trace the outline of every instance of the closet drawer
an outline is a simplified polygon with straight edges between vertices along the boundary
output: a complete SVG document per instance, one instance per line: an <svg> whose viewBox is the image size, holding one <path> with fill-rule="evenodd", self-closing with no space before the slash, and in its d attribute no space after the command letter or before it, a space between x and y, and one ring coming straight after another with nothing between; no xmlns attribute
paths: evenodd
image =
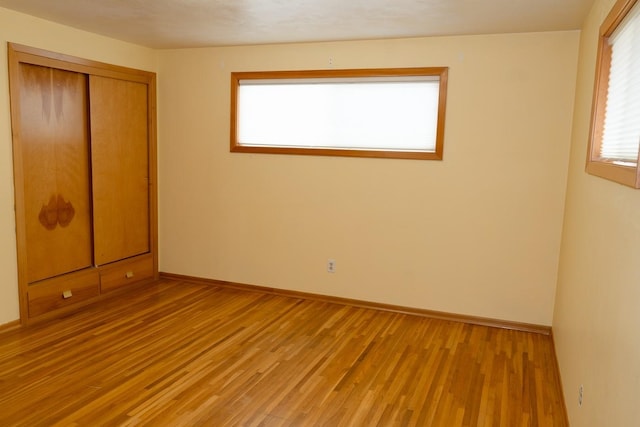
<svg viewBox="0 0 640 427"><path fill-rule="evenodd" d="M150 256L146 256L116 263L102 268L101 273L100 285L102 292L107 292L137 282L141 280L153 278L154 273L153 264L153 258Z"/></svg>
<svg viewBox="0 0 640 427"><path fill-rule="evenodd" d="M50 311L69 306L88 299L99 296L99 288L100 278L98 270L92 268L38 282L28 286L28 307L29 317L35 317Z"/></svg>

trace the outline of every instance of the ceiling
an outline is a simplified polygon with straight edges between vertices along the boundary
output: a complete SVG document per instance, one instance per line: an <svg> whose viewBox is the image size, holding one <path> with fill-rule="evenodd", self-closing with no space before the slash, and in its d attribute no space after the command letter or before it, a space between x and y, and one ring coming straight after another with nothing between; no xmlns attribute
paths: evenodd
<svg viewBox="0 0 640 427"><path fill-rule="evenodd" d="M154 48L176 48L257 44L370 39L451 35L552 31L579 29L594 0L97 0L0 0L0 6L110 37Z"/></svg>

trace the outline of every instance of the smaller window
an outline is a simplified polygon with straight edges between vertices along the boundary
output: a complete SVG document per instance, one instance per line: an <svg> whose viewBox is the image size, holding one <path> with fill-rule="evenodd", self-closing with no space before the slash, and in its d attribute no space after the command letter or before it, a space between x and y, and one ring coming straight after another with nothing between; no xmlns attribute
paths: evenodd
<svg viewBox="0 0 640 427"><path fill-rule="evenodd" d="M431 68L254 72L234 72L231 76L231 152L238 152L396 158L421 159L442 159L447 77L447 68Z"/></svg>
<svg viewBox="0 0 640 427"><path fill-rule="evenodd" d="M640 170L638 166L638 156L640 145L640 2L636 0L618 0L601 26L597 65L589 150L587 164L587 172L608 179L640 189Z"/></svg>

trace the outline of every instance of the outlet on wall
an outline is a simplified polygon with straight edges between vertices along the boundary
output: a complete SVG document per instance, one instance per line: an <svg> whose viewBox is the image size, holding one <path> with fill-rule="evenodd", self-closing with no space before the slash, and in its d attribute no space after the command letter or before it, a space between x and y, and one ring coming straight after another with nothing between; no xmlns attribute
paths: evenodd
<svg viewBox="0 0 640 427"><path fill-rule="evenodd" d="M336 261L333 259L329 259L327 262L327 272L331 273L335 273L336 271Z"/></svg>
<svg viewBox="0 0 640 427"><path fill-rule="evenodd" d="M578 399L578 403L581 408L583 401L583 385L581 384L579 388Z"/></svg>

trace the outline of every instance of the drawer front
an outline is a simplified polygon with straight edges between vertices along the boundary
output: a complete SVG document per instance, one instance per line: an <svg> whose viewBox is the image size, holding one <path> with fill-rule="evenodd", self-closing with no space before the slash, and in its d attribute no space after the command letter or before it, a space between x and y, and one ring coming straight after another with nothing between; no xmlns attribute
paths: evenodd
<svg viewBox="0 0 640 427"><path fill-rule="evenodd" d="M153 278L154 274L153 263L153 258L149 256L119 262L101 269L101 274L100 284L102 292L107 292L146 279Z"/></svg>
<svg viewBox="0 0 640 427"><path fill-rule="evenodd" d="M69 306L82 301L99 296L99 289L100 277L97 269L92 268L45 280L29 285L28 296L28 305L29 317L35 317L53 310Z"/></svg>

